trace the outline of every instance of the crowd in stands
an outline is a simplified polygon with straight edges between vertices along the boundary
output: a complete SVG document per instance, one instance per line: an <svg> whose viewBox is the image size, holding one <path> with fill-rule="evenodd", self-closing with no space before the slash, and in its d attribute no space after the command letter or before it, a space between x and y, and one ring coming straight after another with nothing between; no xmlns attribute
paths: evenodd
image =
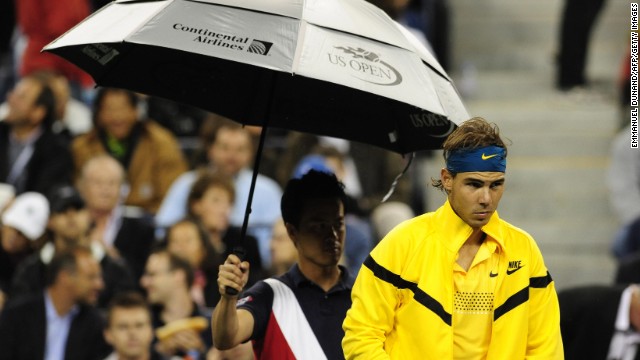
<svg viewBox="0 0 640 360"><path fill-rule="evenodd" d="M286 273L297 261L298 252L288 235L280 210L281 191L292 177L300 177L311 169L334 173L346 186L345 212L346 240L342 263L354 277L372 248L394 225L424 211L424 179L419 179L415 165L401 178L388 202L380 202L408 160L397 154L363 144L280 129L269 129L255 188L246 236L241 234L248 198L260 128L246 127L223 116L166 99L114 88L95 88L88 75L54 55L40 52L42 47L109 1L67 0L58 3L35 0L1 1L0 13L0 359L115 359L128 358L169 359L173 356L214 359L253 359L252 349L241 346L225 351L212 347L211 312L220 299L217 280L219 266L241 245L251 266L247 288L265 278ZM613 340L627 341L630 328L640 329L640 324L640 258L640 153L629 147L626 127L614 143L608 180L612 203L622 225L613 242L612 251L620 263L612 286L588 286L559 292L566 358L604 358ZM445 0L399 1L372 1L406 25L420 28L420 17L430 16L427 35L444 68L448 68L448 32L434 29L446 25L448 12ZM159 331L182 320L206 319L206 327L183 328L159 337ZM399 18L405 11L413 16ZM629 105L627 93L622 105ZM595 328L605 333L585 331Z"/></svg>
<svg viewBox="0 0 640 360"><path fill-rule="evenodd" d="M41 7L41 23L51 25L45 35L25 12L40 1L16 1L16 24L28 42L11 78L0 76L0 111L0 349L0 359L34 358L59 359L65 358L106 359L146 356L154 360L186 355L192 358L253 358L250 349L240 347L224 351L213 348L210 324L212 311L220 298L217 281L219 266L240 246L252 268L247 287L270 276L286 273L297 261L297 252L280 214L282 191L288 180L312 169L335 173L347 186L346 218L347 241L341 262L354 276L377 241L389 230L389 221L397 223L422 210L420 193L413 190L411 173L402 177L389 203L380 206L382 198L408 160L399 155L361 144L281 129L269 129L253 197L246 236L242 232L260 128L244 126L224 116L165 99L116 88L95 87L87 75L54 55L38 52L45 45L102 4L80 0L68 1L74 12L61 5ZM160 338L157 331L180 319L207 318L206 328L182 330ZM6 55L8 38L3 37L0 75L5 75L12 62ZM53 7L62 11L48 12Z"/></svg>
<svg viewBox="0 0 640 360"><path fill-rule="evenodd" d="M20 319L44 301L57 311L57 321L67 324L65 336L82 350L92 333L99 334L102 359L118 344L118 327L110 327L114 322L132 320L118 315L121 311L135 313L153 331L177 319L200 316L209 319L220 297L216 282L218 267L240 245L252 267L249 286L266 277L286 272L296 261L296 251L284 228L280 213L282 187L290 177L299 177L311 169L332 172L358 189L350 192L346 206L347 245L342 262L355 274L380 235L370 217L385 190L370 194L362 179L375 179L390 186L395 174L361 173L357 156L351 156L349 142L280 130L272 144L292 144L304 138L312 144L305 152L292 154L282 145L266 149L277 160L296 159L289 164L285 161L264 162L274 168L261 168L257 180L246 237L241 237L255 154L255 129L247 128L232 120L207 112L198 125L196 148L184 146L184 137L149 117L151 98L122 89L97 88L92 108L74 99L78 111L69 111L70 91L54 91L54 82L68 84L61 72L41 71L21 77L2 105L0 127L0 209L1 217L0 280L0 332L13 332L6 322ZM140 331L140 341L149 341L157 356L187 355L190 351L224 357L224 352L212 348L210 329L200 333L184 334L159 341L157 337ZM407 210L407 217L412 214L408 177L404 178L392 201ZM102 326L76 323L84 313L89 318L100 317L107 325L103 340ZM86 284L74 284L87 257L92 258ZM21 340L1 335L0 346L12 346ZM381 163L394 156L402 164L403 158L396 154L382 154ZM55 298L63 286L70 292L64 300ZM52 273L60 257L63 265ZM39 348L36 352L64 351ZM23 353L6 353L19 358ZM65 302L64 311L56 302ZM50 313L37 315L50 319ZM24 328L19 331L42 331ZM284 167L290 176L282 175Z"/></svg>

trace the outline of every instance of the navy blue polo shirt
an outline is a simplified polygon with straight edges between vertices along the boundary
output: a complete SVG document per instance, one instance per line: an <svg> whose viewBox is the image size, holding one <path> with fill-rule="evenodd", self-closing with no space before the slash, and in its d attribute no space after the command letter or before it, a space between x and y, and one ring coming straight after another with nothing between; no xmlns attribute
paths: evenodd
<svg viewBox="0 0 640 360"><path fill-rule="evenodd" d="M293 292L307 320L324 352L328 359L344 359L341 343L344 333L342 326L347 311L351 306L351 291L354 279L345 267L340 266L341 272L340 278L337 284L327 292L304 276L296 263L291 269L284 274L276 278L288 286ZM260 281L243 293L242 298L238 300L237 307L251 312L254 318L254 327L251 339L257 343L253 346L260 347L266 331L272 310L273 298L273 290L266 282Z"/></svg>

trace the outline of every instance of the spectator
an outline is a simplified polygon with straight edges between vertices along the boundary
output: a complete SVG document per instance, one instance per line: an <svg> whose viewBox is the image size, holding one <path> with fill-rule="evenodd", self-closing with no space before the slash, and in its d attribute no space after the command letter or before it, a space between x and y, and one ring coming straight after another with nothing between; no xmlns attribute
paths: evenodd
<svg viewBox="0 0 640 360"><path fill-rule="evenodd" d="M327 156L333 160L326 165L342 163L341 168L329 166L333 168L339 178L350 178L349 183L345 182L347 194L351 197L347 205L347 212L354 213L360 216L369 216L380 203L389 190L394 180L402 171L408 163L399 154L369 145L355 142L335 142L335 138L320 137L304 133L290 132L287 139L287 150L283 155L278 168L278 181L282 184L286 183L295 172L296 167L300 165L304 157L315 154ZM422 208L421 201L414 200L417 196L410 176L411 172L400 178L389 200L401 202L417 208ZM344 148L336 153L336 144L341 144ZM344 163L345 158L351 158L347 164Z"/></svg>
<svg viewBox="0 0 640 360"><path fill-rule="evenodd" d="M151 312L149 306L140 293L130 292L117 295L110 303L108 309L106 327L104 331L105 340L113 347L113 353L104 360L163 360L165 358L153 349L151 345L154 337L151 321Z"/></svg>
<svg viewBox="0 0 640 360"><path fill-rule="evenodd" d="M55 118L51 126L53 133L60 136L69 143L73 137L87 132L92 128L91 112L88 106L72 97L69 82L64 75L48 71L38 71L31 74L51 88L55 98ZM0 105L0 118L4 117L8 110L8 104L5 102Z"/></svg>
<svg viewBox="0 0 640 360"><path fill-rule="evenodd" d="M42 237L45 232L49 215L49 205L47 200L43 195L33 192L27 192L17 197L2 214L2 220L0 236L1 243L0 252L0 311L9 294L12 279L19 264L38 249Z"/></svg>
<svg viewBox="0 0 640 360"><path fill-rule="evenodd" d="M257 240L252 235L247 235L242 239L240 229L229 224L229 216L235 195L232 181L224 176L203 171L193 185L188 198L188 215L198 220L207 232L209 241L217 257L224 259L240 246L245 252L245 259L253 264L254 268L248 282L252 284L263 277L263 268L260 254L258 248ZM208 295L207 303L215 305L219 299L219 293L216 291Z"/></svg>
<svg viewBox="0 0 640 360"><path fill-rule="evenodd" d="M35 76L28 76L20 80L8 96L8 112L4 120L0 122L0 182L8 183L14 186L17 194L29 191L34 191L45 194L57 183L71 183L73 171L73 162L70 152L63 139L51 132L51 126L55 118L55 100L52 90Z"/></svg>
<svg viewBox="0 0 640 360"><path fill-rule="evenodd" d="M33 296L16 299L8 304L0 316L0 360L28 359L102 359L111 351L102 336L103 319L100 313L93 307L103 286L99 265L88 248L76 248L67 252L59 253L49 265L46 291Z"/></svg>
<svg viewBox="0 0 640 360"><path fill-rule="evenodd" d="M90 108L84 103L72 97L69 81L65 76L59 73L40 71L33 74L39 77L52 89L56 100L55 121L53 125L53 131L56 133L62 133L71 139L76 136L86 133L93 127Z"/></svg>
<svg viewBox="0 0 640 360"><path fill-rule="evenodd" d="M115 258L123 258L131 269L136 283L142 275L146 261L155 240L153 226L146 221L136 216L130 216L122 204L127 192L127 186L125 182L125 174L122 165L109 155L103 154L87 160L80 172L78 183L78 188L89 212L93 224L90 235L93 242L102 244L110 255Z"/></svg>
<svg viewBox="0 0 640 360"><path fill-rule="evenodd" d="M576 0L565 0L559 28L558 57L557 62L556 85L558 89L563 91L578 90L588 85L585 73L589 44L593 28L596 22L598 16L603 8L604 0L590 0L586 1Z"/></svg>
<svg viewBox="0 0 640 360"><path fill-rule="evenodd" d="M243 223L253 173L248 167L253 159L252 141L250 132L239 124L229 119L219 117L212 133L203 135L203 147L206 151L208 162L208 168L233 179L236 195L230 217L230 223L234 226L240 227ZM248 226L248 233L257 239L263 265L267 267L270 262L269 249L270 232L273 224L280 215L277 205L282 193L277 183L268 177L258 174ZM155 219L158 227L165 227L169 226L185 216L187 200L190 188L197 178L198 171L192 171L182 175L171 187Z"/></svg>
<svg viewBox="0 0 640 360"><path fill-rule="evenodd" d="M635 149L630 148L629 143L630 125L617 133L611 145L610 162L606 179L609 192L610 204L620 223L620 227L615 235L611 248L615 257L621 259L640 250L640 242L637 234L630 231L632 224L640 218L640 153Z"/></svg>
<svg viewBox="0 0 640 360"><path fill-rule="evenodd" d="M640 293L637 285L619 286L611 286L591 285L577 287L560 291L558 295L559 299L561 319L561 329L564 346L564 355L566 360L601 359L611 359L630 360L639 358L637 345L640 338Z"/></svg>
<svg viewBox="0 0 640 360"><path fill-rule="evenodd" d="M312 170L299 179L292 179L285 188L281 203L281 209L287 232L298 252L298 263L281 276L261 281L243 293L241 299L237 302L237 294L227 293L227 287L241 292L246 285L250 271L250 264L231 254L220 268L218 280L221 299L215 309L213 318L214 342L217 349L229 349L252 339L257 359L292 358L304 359L317 358L339 359L343 358L340 342L344 334L341 327L345 314L351 303L350 293L353 280L347 269L337 264L341 257L345 239L344 210L344 185L332 174Z"/></svg>
<svg viewBox="0 0 640 360"><path fill-rule="evenodd" d="M31 255L22 262L17 269L13 280L11 294L15 296L40 293L45 286L47 267L58 252L63 252L78 246L82 246L91 249L93 256L100 264L104 286L99 295L96 305L101 309L106 309L109 301L117 293L134 289L135 285L134 280L129 268L122 260L113 258L106 253L102 245L98 243L92 243L88 235L91 223L90 216L81 197L73 187L66 185L53 190L50 196L50 215L48 223L48 236L49 240L38 253Z"/></svg>
<svg viewBox="0 0 640 360"><path fill-rule="evenodd" d="M158 249L151 254L147 262L144 275L141 281L142 285L147 292L148 300L152 305L152 323L155 330L173 321L194 317L204 317L210 320L210 315L207 310L198 306L191 297L190 290L194 279L193 270L188 262L164 249ZM181 330L163 341L157 341L154 348L164 356L183 356L192 351L197 351L200 355L205 354L211 346L211 332L208 328L200 333L192 329Z"/></svg>
<svg viewBox="0 0 640 360"><path fill-rule="evenodd" d="M110 154L121 163L126 172L126 177L130 187L130 191L125 201L126 205L138 207L146 214L154 215L171 184L178 176L187 170L186 162L174 135L151 120L142 121L138 114L138 96L134 93L126 90L111 88L101 88L96 95L93 112L94 120L94 128L88 133L78 137L71 143L77 173L88 160L98 154Z"/></svg>
<svg viewBox="0 0 640 360"><path fill-rule="evenodd" d="M623 258L619 259L615 276L615 284L640 284L640 252L637 251L628 255ZM629 236L635 236L635 241L640 242L640 220L633 222L629 229Z"/></svg>
<svg viewBox="0 0 640 360"><path fill-rule="evenodd" d="M387 235L392 229L403 221L408 220L416 216L411 209L404 203L396 201L389 201L377 206L371 215L371 221L374 226L374 231L377 239L381 239Z"/></svg>
<svg viewBox="0 0 640 360"><path fill-rule="evenodd" d="M76 90L74 97L82 100L85 93L90 93L94 83L89 75L61 57L41 51L43 47L86 18L90 13L90 3L86 0L66 0L62 2L52 2L40 0L16 0L17 19L18 25L26 41L26 47L21 57L20 74L25 76L37 71L46 70L60 73L70 80Z"/></svg>
<svg viewBox="0 0 640 360"><path fill-rule="evenodd" d="M176 255L189 262L194 270L194 282L191 288L191 295L193 300L200 306L204 306L213 308L219 299L219 294L217 297L217 285L216 281L218 269L218 266L222 264L222 254L217 253L213 245L209 240L209 234L198 221L192 218L186 218L176 223L167 230L166 242L168 251Z"/></svg>
<svg viewBox="0 0 640 360"><path fill-rule="evenodd" d="M271 257L272 261L269 274L273 276L278 276L287 272L298 260L298 254L295 245L289 237L287 231L284 221L285 220L279 219L274 225L272 232L272 236L270 244Z"/></svg>

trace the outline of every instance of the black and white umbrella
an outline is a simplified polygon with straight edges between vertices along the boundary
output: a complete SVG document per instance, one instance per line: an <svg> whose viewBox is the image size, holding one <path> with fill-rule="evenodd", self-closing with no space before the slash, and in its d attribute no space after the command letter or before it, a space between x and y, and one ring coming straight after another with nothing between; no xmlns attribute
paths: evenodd
<svg viewBox="0 0 640 360"><path fill-rule="evenodd" d="M451 80L431 53L407 30L387 16L383 11L363 0L118 0L107 5L43 48L68 60L88 72L100 86L119 87L192 105L223 115L244 124L287 129L340 138L373 145L402 154L441 147L443 141L468 115ZM263 131L254 170L254 180L257 173L265 131ZM248 219L253 191L252 183L245 218L244 233Z"/></svg>

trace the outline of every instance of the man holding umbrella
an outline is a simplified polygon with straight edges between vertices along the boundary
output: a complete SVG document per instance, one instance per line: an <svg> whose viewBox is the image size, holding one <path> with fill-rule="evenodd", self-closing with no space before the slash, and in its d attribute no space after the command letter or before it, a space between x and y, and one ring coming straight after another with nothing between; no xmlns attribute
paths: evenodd
<svg viewBox="0 0 640 360"><path fill-rule="evenodd" d="M345 336L342 342L346 359L392 358L397 359L522 359L526 358L563 359L558 300L554 285L536 243L529 234L500 219L496 210L504 190L507 150L497 127L480 118L474 118L465 122L450 135L443 145L446 168L442 169L440 181L433 180L433 185L447 192L447 202L437 210L403 222L391 231L374 249L359 272L352 294L353 304L344 321Z"/></svg>
<svg viewBox="0 0 640 360"><path fill-rule="evenodd" d="M281 209L287 232L298 252L298 262L287 272L281 276L260 281L244 293L238 302L236 295L228 295L227 286L241 292L248 279L249 263L231 254L220 268L218 282L222 297L215 309L212 321L214 346L219 349L228 349L252 339L257 359L339 359L343 357L340 342L344 334L340 326L351 303L350 294L353 281L346 268L338 265L343 250L345 237L344 207L345 195L343 186L333 174L311 170L306 175L289 181L282 196Z"/></svg>

